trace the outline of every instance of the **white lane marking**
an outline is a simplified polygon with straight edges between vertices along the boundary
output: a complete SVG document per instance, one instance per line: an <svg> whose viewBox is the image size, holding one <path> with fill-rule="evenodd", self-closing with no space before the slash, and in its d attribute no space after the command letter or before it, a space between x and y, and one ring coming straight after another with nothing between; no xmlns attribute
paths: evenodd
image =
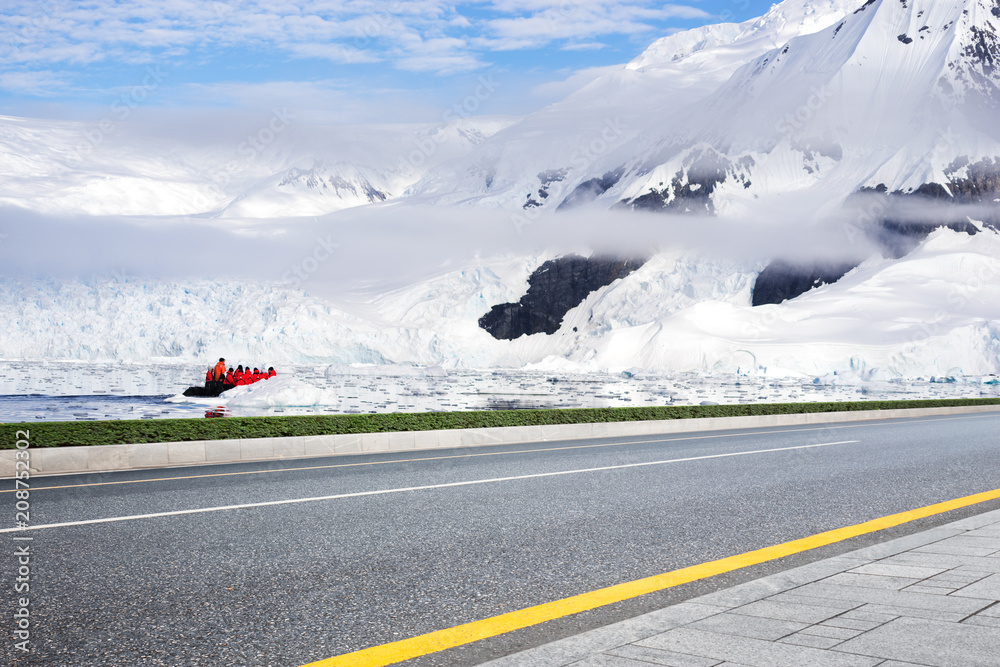
<svg viewBox="0 0 1000 667"><path fill-rule="evenodd" d="M0 533L106 523L131 520L185 515L229 510L283 505L398 493L520 480L661 465L666 464L780 452L858 443L857 439L835 442L691 457L563 471L437 484L431 485L349 493L324 496L183 510L78 521L30 526L25 528L8 528L0 529Z"/></svg>

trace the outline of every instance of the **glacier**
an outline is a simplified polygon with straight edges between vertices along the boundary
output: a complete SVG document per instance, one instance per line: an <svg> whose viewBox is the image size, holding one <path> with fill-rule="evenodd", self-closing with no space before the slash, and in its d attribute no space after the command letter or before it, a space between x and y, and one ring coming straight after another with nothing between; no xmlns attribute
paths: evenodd
<svg viewBox="0 0 1000 667"><path fill-rule="evenodd" d="M0 348L5 359L55 359L195 362L223 354L230 358L267 359L272 363L402 364L456 368L516 368L617 372L636 368L666 372L759 372L774 376L819 375L865 367L877 377L1000 373L1000 235L988 229L974 236L941 228L911 254L899 260L871 259L838 281L781 304L752 308L750 291L760 267L696 256L687 251L659 252L633 274L593 293L568 313L555 335L538 334L499 342L477 325L491 303L517 299L526 288L528 275L541 258L524 258L515 270L508 258L449 272L425 282L379 295L364 303L365 316L357 315L358 303L339 308L302 290L237 282L201 281L184 284L136 281L3 281L0 306L11 325L0 332Z"/></svg>

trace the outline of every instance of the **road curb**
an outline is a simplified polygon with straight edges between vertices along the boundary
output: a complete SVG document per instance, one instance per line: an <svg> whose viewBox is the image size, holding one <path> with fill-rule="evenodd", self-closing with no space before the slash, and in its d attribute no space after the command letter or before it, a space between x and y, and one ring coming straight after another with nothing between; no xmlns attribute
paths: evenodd
<svg viewBox="0 0 1000 667"><path fill-rule="evenodd" d="M978 569L972 562L994 560L972 556L958 548L940 545L1000 522L1000 509L991 511L803 565L690 599L644 614L482 663L480 667L569 667L576 665L632 664L621 656L647 648L647 654L664 658L658 665L734 664L735 653L745 653L746 646L725 645L727 637L754 637L752 650L771 659L768 664L795 665L809 664L844 665L982 664L961 649L962 641L942 631L950 622L952 633L957 628L996 627L990 616L984 620L981 612L995 604L996 594L977 592L971 596L960 594L963 583L920 590L914 587L898 589L874 583L898 575L913 575L913 570L940 571L946 577ZM924 642L932 656L904 656L907 646L887 633L875 640L877 650L850 650L861 647L846 642L886 625L886 618L897 624L904 618L918 618L935 631L935 642ZM657 637L686 628L700 631L701 650L687 650L660 645ZM761 624L794 623L781 639L745 634ZM838 583L828 584L827 597L817 597L818 591L800 590L839 578L842 583L844 575L858 578L849 585ZM728 628L716 629L704 620L714 617L729 621ZM892 597L906 597L906 603L893 603ZM867 568L879 568L874 575L863 573ZM935 563L935 558L948 561L946 567ZM826 637L830 641L822 643L814 637ZM931 544L938 544L937 549L925 550ZM956 604L969 607L958 612Z"/></svg>
<svg viewBox="0 0 1000 667"><path fill-rule="evenodd" d="M295 459L368 453L395 452L584 439L657 435L750 428L826 424L947 415L1000 412L1000 405L929 408L667 420L401 432L133 444L29 449L29 463L32 476L115 471L226 463ZM0 475L14 477L16 450L0 450Z"/></svg>

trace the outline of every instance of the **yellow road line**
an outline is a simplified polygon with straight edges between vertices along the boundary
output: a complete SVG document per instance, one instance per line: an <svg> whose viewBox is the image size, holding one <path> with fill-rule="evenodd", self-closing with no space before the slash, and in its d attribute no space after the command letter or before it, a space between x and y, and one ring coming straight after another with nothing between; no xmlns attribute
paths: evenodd
<svg viewBox="0 0 1000 667"><path fill-rule="evenodd" d="M749 552L605 588L438 631L313 662L302 667L381 667L455 647L643 595L774 560L964 507L1000 498L1000 488L896 514Z"/></svg>
<svg viewBox="0 0 1000 667"><path fill-rule="evenodd" d="M640 444L663 443L697 440L753 436L864 427L871 427L963 419L971 419L991 417L996 415L973 415L958 416L874 424L869 422L845 424L834 424L808 428L788 428L779 430L732 433L634 441L506 451L389 460L313 466L292 467L273 469L191 475L64 485L33 487L32 491L119 485L220 477L354 467L478 457L596 448L614 447ZM0 494L5 493L14 493L16 489L0 490ZM226 462L229 464L241 462Z"/></svg>

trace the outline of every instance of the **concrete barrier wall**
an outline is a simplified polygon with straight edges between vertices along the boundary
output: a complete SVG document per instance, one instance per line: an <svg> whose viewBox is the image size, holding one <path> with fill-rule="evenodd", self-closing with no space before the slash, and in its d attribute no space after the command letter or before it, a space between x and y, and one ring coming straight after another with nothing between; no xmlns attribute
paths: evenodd
<svg viewBox="0 0 1000 667"><path fill-rule="evenodd" d="M867 411L605 423L358 434L222 440L28 449L32 476L288 459L367 453L408 451L584 439L658 435L751 428L840 423L895 418L906 418L991 412L1000 412L1000 406L968 406L958 407ZM15 450L0 450L0 475L9 478L15 473Z"/></svg>

